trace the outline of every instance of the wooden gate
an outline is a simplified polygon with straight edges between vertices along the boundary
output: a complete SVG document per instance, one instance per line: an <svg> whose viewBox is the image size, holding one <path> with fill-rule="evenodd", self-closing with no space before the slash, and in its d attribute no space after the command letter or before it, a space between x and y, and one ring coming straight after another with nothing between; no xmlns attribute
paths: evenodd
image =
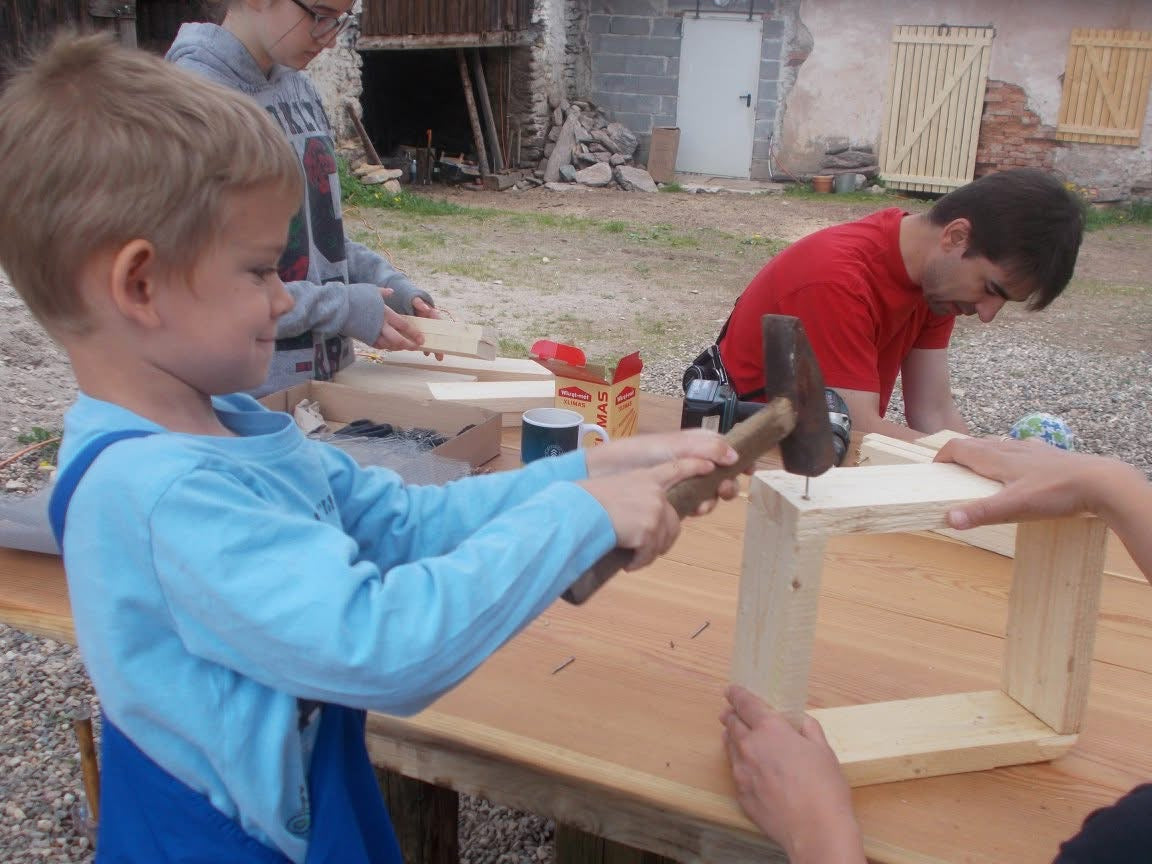
<svg viewBox="0 0 1152 864"><path fill-rule="evenodd" d="M1056 137L1061 140L1139 146L1152 78L1152 31L1074 30L1071 37L1063 87Z"/></svg>
<svg viewBox="0 0 1152 864"><path fill-rule="evenodd" d="M970 181L973 177L981 116L994 29L990 27L956 27L940 26L898 26L893 34L886 112L879 165L881 175L888 187L902 190L946 193Z"/></svg>

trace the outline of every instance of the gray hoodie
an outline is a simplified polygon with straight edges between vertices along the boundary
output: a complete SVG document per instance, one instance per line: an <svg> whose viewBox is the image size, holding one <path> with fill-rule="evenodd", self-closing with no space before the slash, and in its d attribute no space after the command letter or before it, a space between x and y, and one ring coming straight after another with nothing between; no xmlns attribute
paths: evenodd
<svg viewBox="0 0 1152 864"><path fill-rule="evenodd" d="M313 378L326 381L355 359L351 338L372 344L383 326L385 308L380 285L394 290L386 304L402 314L412 314L412 300L419 296L431 304L433 298L410 282L382 256L344 237L339 180L330 125L314 86L304 73L278 65L266 76L243 44L233 35L215 24L184 23L166 57L176 65L251 96L274 118L287 135L303 166L306 186L304 205L291 224L286 251L280 263L280 274L295 301L295 308L280 319L277 346L267 382L253 393L258 396Z"/></svg>

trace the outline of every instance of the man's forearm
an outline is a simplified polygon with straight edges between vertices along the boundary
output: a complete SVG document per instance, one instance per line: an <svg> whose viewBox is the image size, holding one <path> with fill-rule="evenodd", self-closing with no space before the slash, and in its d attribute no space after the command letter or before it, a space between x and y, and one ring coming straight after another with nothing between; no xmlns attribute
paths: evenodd
<svg viewBox="0 0 1152 864"><path fill-rule="evenodd" d="M1152 511L1152 489L1142 472L1131 466L1117 463L1115 470L1100 475L1098 480L1099 490L1096 494L1099 515L1104 518L1123 543L1134 561L1148 580L1152 584L1152 533L1149 529L1150 524L1149 515Z"/></svg>

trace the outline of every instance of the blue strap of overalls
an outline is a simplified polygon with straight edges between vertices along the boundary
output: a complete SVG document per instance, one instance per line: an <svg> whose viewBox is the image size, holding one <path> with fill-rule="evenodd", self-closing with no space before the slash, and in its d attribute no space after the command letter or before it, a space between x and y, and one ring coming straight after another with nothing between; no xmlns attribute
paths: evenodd
<svg viewBox="0 0 1152 864"><path fill-rule="evenodd" d="M289 864L289 858L249 836L238 823L224 815L204 796L164 771L103 715L101 751L101 814L96 864L219 864L223 862L250 862L254 864ZM325 703L312 755L309 783L310 811L307 825L297 827L308 832L308 850L304 864L403 864L403 859L364 743L366 712ZM118 441L155 434L146 430L127 430L100 435L87 444L59 474L49 504L49 518L58 544L62 550L68 505L84 474L104 449Z"/></svg>

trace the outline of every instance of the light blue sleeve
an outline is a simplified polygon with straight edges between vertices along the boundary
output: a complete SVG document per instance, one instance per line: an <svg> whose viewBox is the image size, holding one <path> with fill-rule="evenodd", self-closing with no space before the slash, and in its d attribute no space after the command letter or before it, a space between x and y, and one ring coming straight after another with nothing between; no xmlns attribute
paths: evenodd
<svg viewBox="0 0 1152 864"><path fill-rule="evenodd" d="M464 478L442 486L403 485L392 471L363 469L338 449L319 444L329 470L328 477L347 533L358 541L362 554L385 569L415 558L445 554L498 514L540 492L550 484L587 479L586 459L583 451L536 461L521 469Z"/></svg>
<svg viewBox="0 0 1152 864"><path fill-rule="evenodd" d="M414 537L431 537L437 528L468 536L449 550L441 541L433 554L412 554L406 562L383 568L365 557L357 542L337 526L314 518L310 513L286 514L228 472L200 469L187 473L161 496L148 519L154 565L174 627L188 651L268 686L297 696L399 714L416 713L459 682L556 599L569 584L616 543L606 511L580 485L557 482L511 506L507 500L482 501L478 485L473 513L464 498L454 503L436 519L399 527L400 542L414 548ZM456 517L479 527L470 533L449 526ZM392 483L393 504L406 494L404 485ZM400 508L411 514L423 513L424 502ZM362 519L369 525L371 507L363 507ZM493 519L479 516L504 507Z"/></svg>

